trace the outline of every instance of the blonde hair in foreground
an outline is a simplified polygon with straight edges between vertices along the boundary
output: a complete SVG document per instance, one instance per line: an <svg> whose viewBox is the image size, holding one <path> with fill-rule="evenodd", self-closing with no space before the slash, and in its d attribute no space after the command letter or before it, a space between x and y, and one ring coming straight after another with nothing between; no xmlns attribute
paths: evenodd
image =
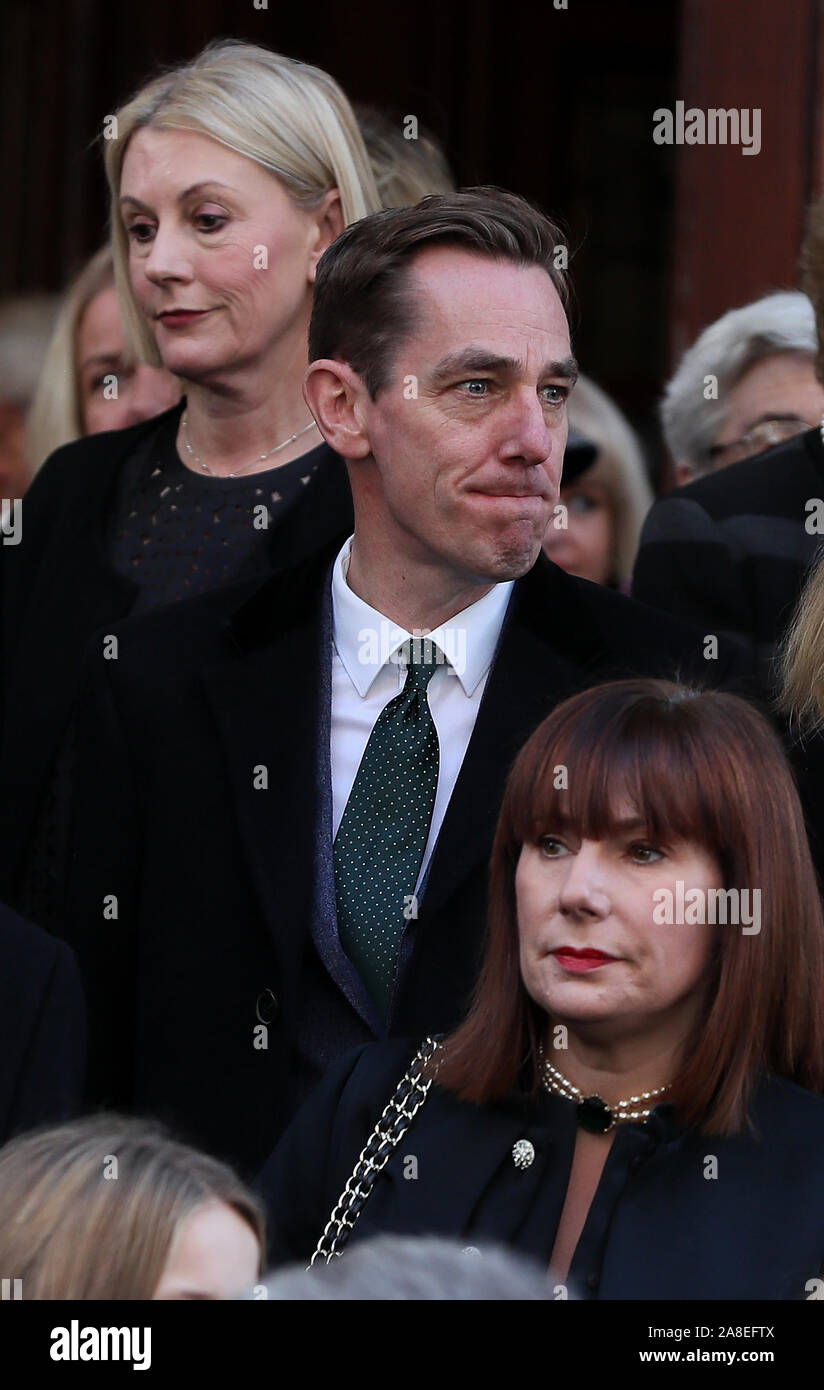
<svg viewBox="0 0 824 1390"><path fill-rule="evenodd" d="M363 139L350 104L336 81L322 70L251 44L228 40L209 45L196 58L150 81L116 113L117 138L105 141L105 163L110 192L112 241L116 279L128 342L151 365L162 365L153 336L134 300L129 277L129 244L119 209L122 166L130 137L142 128L187 130L202 133L266 168L276 177L299 206L311 210L331 189L338 188L345 226L381 208L380 201Z"/></svg>
<svg viewBox="0 0 824 1390"><path fill-rule="evenodd" d="M159 1283L180 1225L196 1208L209 1201L221 1201L234 1209L249 1225L264 1250L264 1221L259 1203L227 1165L171 1139L157 1125L108 1113L17 1137L0 1151L0 1267L6 1276L22 1280L23 1301L35 1299L152 1299Z"/></svg>

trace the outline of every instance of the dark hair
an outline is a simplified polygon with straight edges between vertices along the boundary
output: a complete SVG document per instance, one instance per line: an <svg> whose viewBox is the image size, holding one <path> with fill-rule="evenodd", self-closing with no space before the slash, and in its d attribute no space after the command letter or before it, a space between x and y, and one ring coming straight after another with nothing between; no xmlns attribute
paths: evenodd
<svg viewBox="0 0 824 1390"><path fill-rule="evenodd" d="M488 933L483 967L468 1019L447 1039L437 1082L468 1102L481 1103L508 1094L522 1078L534 1093L540 1088L539 1046L547 1032L547 1015L528 995L520 974L515 875L521 849L568 820L582 837L598 839L608 833L624 800L639 809L652 840L685 840L702 846L718 859L726 889L761 888L762 931L752 937L721 927L715 938L702 1011L671 1092L679 1122L719 1134L734 1134L746 1124L748 1101L758 1072L771 1071L816 1091L824 1091L824 919L798 795L778 737L761 714L736 694L691 689L659 679L621 680L592 688L563 702L541 724L518 755L507 782L491 858Z"/></svg>
<svg viewBox="0 0 824 1390"><path fill-rule="evenodd" d="M429 195L412 207L392 208L370 215L351 225L326 251L318 265L309 335L309 361L325 358L344 360L362 376L372 399L388 382L395 352L415 329L415 305L408 286L408 269L416 253L432 245L452 245L483 257L543 268L553 282L565 309L570 298L566 271L556 265L558 248L566 245L560 229L526 199L496 188L477 187L450 194Z"/></svg>

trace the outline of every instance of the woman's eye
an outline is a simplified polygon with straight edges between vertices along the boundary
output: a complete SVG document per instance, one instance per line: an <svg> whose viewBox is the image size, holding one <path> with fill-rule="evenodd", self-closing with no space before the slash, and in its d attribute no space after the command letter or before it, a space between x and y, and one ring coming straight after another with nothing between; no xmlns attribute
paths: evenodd
<svg viewBox="0 0 824 1390"><path fill-rule="evenodd" d="M657 848L647 843L638 843L630 846L630 853L636 862L645 864L657 862L664 857L663 852Z"/></svg>
<svg viewBox="0 0 824 1390"><path fill-rule="evenodd" d="M548 836L543 836L539 842L539 846L543 855L549 858L555 858L560 857L568 852L566 847L561 841L554 837Z"/></svg>
<svg viewBox="0 0 824 1390"><path fill-rule="evenodd" d="M587 494L580 493L566 499L566 504L568 512L579 515L585 515L590 513L598 508L600 504L595 498Z"/></svg>
<svg viewBox="0 0 824 1390"><path fill-rule="evenodd" d="M150 240L154 230L151 224L144 222L133 222L127 229L129 238L138 243L145 243Z"/></svg>
<svg viewBox="0 0 824 1390"><path fill-rule="evenodd" d="M198 229L205 232L210 232L219 230L225 225L227 218L223 215L215 213L201 213L196 216L196 221L198 225Z"/></svg>

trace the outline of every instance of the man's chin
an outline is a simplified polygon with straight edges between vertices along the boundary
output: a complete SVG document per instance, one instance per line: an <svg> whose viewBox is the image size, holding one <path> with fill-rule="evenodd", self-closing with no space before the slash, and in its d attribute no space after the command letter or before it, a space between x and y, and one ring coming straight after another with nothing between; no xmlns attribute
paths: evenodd
<svg viewBox="0 0 824 1390"><path fill-rule="evenodd" d="M496 582L503 582L520 578L531 570L537 560L542 548L540 539L533 539L527 542L520 538L502 538L491 557L490 563L495 572Z"/></svg>

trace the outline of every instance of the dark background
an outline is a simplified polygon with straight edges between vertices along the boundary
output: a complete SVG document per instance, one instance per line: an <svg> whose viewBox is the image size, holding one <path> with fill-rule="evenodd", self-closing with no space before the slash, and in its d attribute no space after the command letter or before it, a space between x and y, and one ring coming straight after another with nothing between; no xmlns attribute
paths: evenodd
<svg viewBox="0 0 824 1390"><path fill-rule="evenodd" d="M794 285L805 203L821 188L822 0L589 0L569 0L566 11L541 3L437 0L351 0L309 5L240 0L4 0L0 25L0 143L5 214L0 220L0 293L60 288L105 235L106 201L98 143L103 121L156 67L190 57L210 39L229 36L250 40L329 69L353 100L381 104L400 116L413 113L442 139L459 183L493 182L530 196L568 227L577 300L576 350L585 370L612 392L649 440L654 431L654 405L674 356L716 315L770 289ZM666 148L652 143L653 111L680 98L691 104L762 108L762 154L746 158L738 148Z"/></svg>

